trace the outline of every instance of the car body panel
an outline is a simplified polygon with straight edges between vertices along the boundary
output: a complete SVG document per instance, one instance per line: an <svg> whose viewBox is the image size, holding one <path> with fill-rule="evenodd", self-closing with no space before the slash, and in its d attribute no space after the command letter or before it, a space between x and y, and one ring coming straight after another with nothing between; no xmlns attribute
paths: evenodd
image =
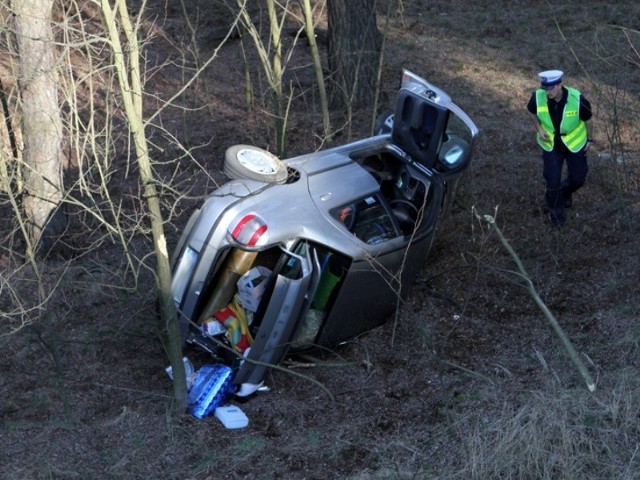
<svg viewBox="0 0 640 480"><path fill-rule="evenodd" d="M183 339L206 349L220 359L219 340L208 338L201 328L215 311L230 302L235 292L235 282L251 267L260 266L269 271L260 302L252 317L253 343L243 362L240 356L223 360L236 366L236 384L260 384L269 366L279 363L291 348L336 345L382 323L396 311L400 299L407 294L430 251L439 220L451 199L460 173L468 167L478 130L468 116L439 88L405 70L397 101L390 132L328 149L282 160L290 174L286 183L272 183L249 179L233 179L211 193L190 219L176 247L172 262L174 302L180 313Z"/></svg>

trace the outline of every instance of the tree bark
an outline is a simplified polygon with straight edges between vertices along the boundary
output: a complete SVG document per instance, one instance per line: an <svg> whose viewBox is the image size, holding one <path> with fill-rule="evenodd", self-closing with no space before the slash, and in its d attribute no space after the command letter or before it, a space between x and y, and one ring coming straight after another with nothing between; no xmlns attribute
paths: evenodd
<svg viewBox="0 0 640 480"><path fill-rule="evenodd" d="M328 62L332 80L331 85L331 100L334 105L357 107L366 105L373 100L380 59L382 36L376 25L375 0L328 0Z"/></svg>
<svg viewBox="0 0 640 480"><path fill-rule="evenodd" d="M63 197L62 162L62 123L58 98L58 83L51 22L53 0L11 0L11 6L15 15L14 28L19 57L19 85L22 102L22 135L24 144L23 159L25 166L25 194L23 200L23 206L27 221L31 246L34 250L42 242L44 229L48 222L58 227L53 230L63 229L59 222L50 222ZM49 232L48 238L60 232Z"/></svg>

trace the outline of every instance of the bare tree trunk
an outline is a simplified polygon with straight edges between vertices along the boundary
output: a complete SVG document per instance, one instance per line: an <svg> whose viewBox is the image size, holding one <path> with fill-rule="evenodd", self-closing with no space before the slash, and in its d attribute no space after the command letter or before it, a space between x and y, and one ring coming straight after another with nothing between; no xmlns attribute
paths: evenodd
<svg viewBox="0 0 640 480"><path fill-rule="evenodd" d="M283 91L282 79L284 73L282 63L282 25L278 17L274 0L266 0L267 8L270 24L270 35L273 48L273 55L272 66L274 78L278 80L273 85L274 89L273 96L276 140L278 148L278 155L284 155L285 149L285 131L286 127L285 122Z"/></svg>
<svg viewBox="0 0 640 480"><path fill-rule="evenodd" d="M379 64L382 41L382 37L376 25L375 6L375 0L327 0L328 12L328 62L333 81L331 85L332 103L337 103L343 106L357 107L365 105L373 101Z"/></svg>
<svg viewBox="0 0 640 480"><path fill-rule="evenodd" d="M53 0L11 0L11 6L15 15L15 32L18 48L20 73L19 80L23 114L22 125L22 135L24 143L23 159L25 163L25 193L23 205L27 220L31 247L36 248L42 241L45 227L63 198L62 163L62 123L58 98L58 82L51 24L51 15ZM61 232L56 231L47 236L51 237Z"/></svg>
<svg viewBox="0 0 640 480"><path fill-rule="evenodd" d="M239 8L239 15L246 30L252 39L257 51L268 82L273 103L273 113L277 150L277 155L285 156L285 142L287 111L283 90L283 81L284 69L282 51L282 24L284 17L279 19L275 0L267 0L266 4L269 21L269 27L270 41L268 45L264 43L259 31L254 24L246 4L246 0L236 0Z"/></svg>
<svg viewBox="0 0 640 480"><path fill-rule="evenodd" d="M182 360L182 351L177 313L171 294L171 275L160 202L148 147L143 116L143 95L140 66L140 54L137 33L131 21L125 0L116 0L115 8L111 7L108 0L101 0L101 6L114 54L114 63L117 73L125 111L134 143L140 177L144 190L144 196L148 206L156 260L156 278L160 308L163 336L166 343L166 349L173 371L173 389L177 412L183 412L187 406L187 394L185 369ZM120 39L119 25L121 27L127 43L123 45ZM119 16L120 25L116 22Z"/></svg>
<svg viewBox="0 0 640 480"><path fill-rule="evenodd" d="M331 128L326 89L320 56L316 40L313 16L310 0L302 0L302 5L305 23L305 28L312 56L316 78L318 85L322 113L324 134L325 140L329 142L331 135Z"/></svg>

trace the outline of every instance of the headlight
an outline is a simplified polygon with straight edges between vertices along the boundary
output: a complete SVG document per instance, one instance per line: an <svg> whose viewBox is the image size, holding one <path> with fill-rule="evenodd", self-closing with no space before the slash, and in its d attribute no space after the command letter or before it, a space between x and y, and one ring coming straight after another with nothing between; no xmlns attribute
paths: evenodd
<svg viewBox="0 0 640 480"><path fill-rule="evenodd" d="M187 245L178 263L178 265L173 275L172 284L172 290L173 298L176 308L180 308L188 282L192 275L198 258L198 252Z"/></svg>

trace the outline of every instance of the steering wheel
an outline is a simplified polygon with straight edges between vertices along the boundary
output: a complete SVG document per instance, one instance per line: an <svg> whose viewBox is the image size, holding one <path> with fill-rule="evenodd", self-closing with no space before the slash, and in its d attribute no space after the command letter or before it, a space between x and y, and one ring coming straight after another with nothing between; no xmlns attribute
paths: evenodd
<svg viewBox="0 0 640 480"><path fill-rule="evenodd" d="M407 207L413 213L412 217L414 220L418 218L419 213L419 209L410 201L405 199L397 198L396 199L392 199L389 203L392 208L395 205L401 205Z"/></svg>

